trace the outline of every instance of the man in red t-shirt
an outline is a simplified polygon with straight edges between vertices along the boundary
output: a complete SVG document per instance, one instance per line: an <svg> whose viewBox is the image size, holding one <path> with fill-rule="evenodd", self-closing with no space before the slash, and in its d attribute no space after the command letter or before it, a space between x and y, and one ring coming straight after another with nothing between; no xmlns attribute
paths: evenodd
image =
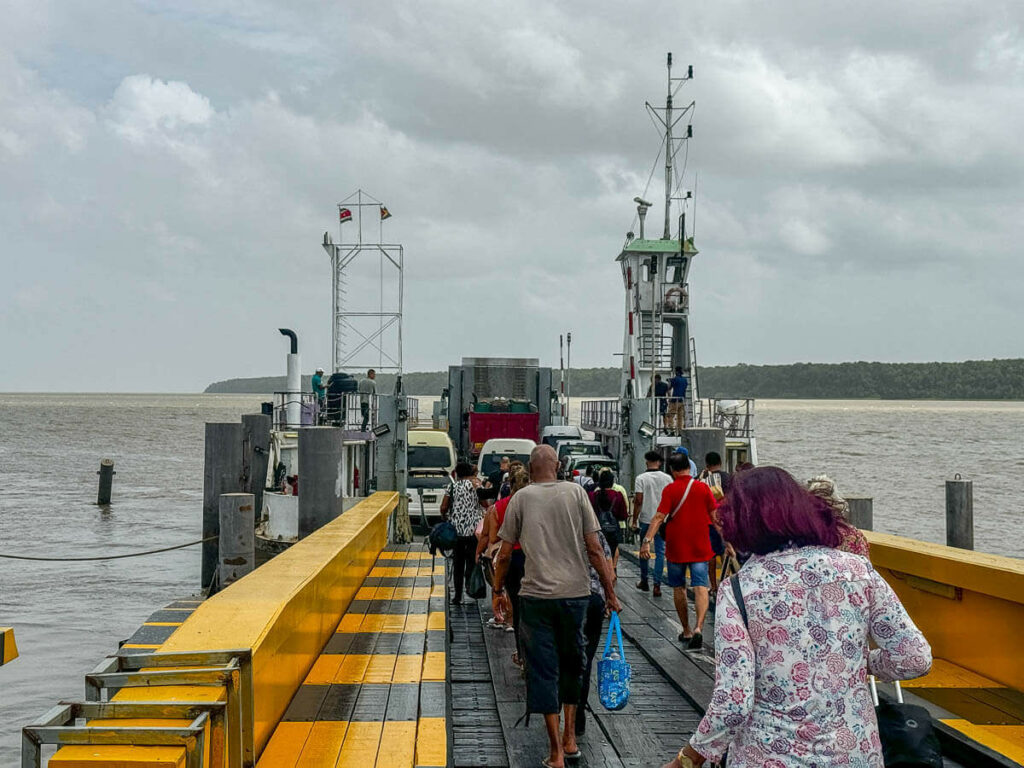
<svg viewBox="0 0 1024 768"><path fill-rule="evenodd" d="M674 453L669 460L669 465L674 481L664 489L657 511L652 520L641 546L640 558L650 559L651 542L661 528L666 542L666 559L668 563L668 585L673 588L674 603L684 631L678 637L690 649L699 650L703 644L702 630L709 604L709 562L714 556L708 528L713 524L712 513L717 506L710 487L691 476L688 456ZM696 628L691 632L686 591L686 572L688 568L694 593L696 608Z"/></svg>

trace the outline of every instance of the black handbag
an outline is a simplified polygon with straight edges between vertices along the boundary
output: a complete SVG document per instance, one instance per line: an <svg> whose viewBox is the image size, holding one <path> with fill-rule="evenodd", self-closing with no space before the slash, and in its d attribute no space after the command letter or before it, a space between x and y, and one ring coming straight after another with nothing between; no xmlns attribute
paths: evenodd
<svg viewBox="0 0 1024 768"><path fill-rule="evenodd" d="M888 768L942 768L943 764L940 744L929 712L925 707L904 703L901 686L896 682L896 702L879 702L875 680L873 676L869 680L873 700L875 704L879 734L882 746L884 765Z"/></svg>
<svg viewBox="0 0 1024 768"><path fill-rule="evenodd" d="M477 562L472 569L466 584L466 592L467 596L473 599L481 599L486 596L487 586L485 579L481 562Z"/></svg>

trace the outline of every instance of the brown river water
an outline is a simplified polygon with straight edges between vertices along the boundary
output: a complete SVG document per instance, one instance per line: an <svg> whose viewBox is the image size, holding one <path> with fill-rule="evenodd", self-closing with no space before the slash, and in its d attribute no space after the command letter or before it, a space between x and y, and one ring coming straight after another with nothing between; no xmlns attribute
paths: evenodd
<svg viewBox="0 0 1024 768"><path fill-rule="evenodd" d="M243 413L258 411L262 397L245 395L0 394L0 554L63 556L128 553L199 539L202 495L203 425L205 421L235 421ZM874 497L876 529L935 542L944 542L944 480L956 473L974 481L977 550L1024 558L1024 403L872 401L759 401L757 408L760 462L783 465L801 479L823 471L836 477L841 491ZM91 563L47 563L0 560L0 626L14 625L21 658L0 669L0 765L17 764L21 727L62 698L82 698L83 676L156 609L197 589L199 568L198 547L143 558ZM116 460L113 503L107 511L95 507L98 465L105 456Z"/></svg>

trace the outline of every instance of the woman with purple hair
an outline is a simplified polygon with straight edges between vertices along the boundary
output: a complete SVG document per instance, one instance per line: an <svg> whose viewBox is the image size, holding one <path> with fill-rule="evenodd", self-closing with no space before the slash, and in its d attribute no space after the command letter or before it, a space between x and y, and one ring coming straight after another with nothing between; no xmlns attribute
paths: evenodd
<svg viewBox="0 0 1024 768"><path fill-rule="evenodd" d="M865 558L835 549L843 535L839 518L826 503L803 488L783 469L761 466L735 475L730 493L719 510L725 540L752 555L741 571L723 582L718 595L715 626L717 671L711 702L693 738L665 768L684 768L720 760L727 751L729 768L787 768L841 765L853 768L883 768L883 762L874 709L866 680L870 673L884 680L910 679L927 673L931 665L931 648L889 586Z"/></svg>

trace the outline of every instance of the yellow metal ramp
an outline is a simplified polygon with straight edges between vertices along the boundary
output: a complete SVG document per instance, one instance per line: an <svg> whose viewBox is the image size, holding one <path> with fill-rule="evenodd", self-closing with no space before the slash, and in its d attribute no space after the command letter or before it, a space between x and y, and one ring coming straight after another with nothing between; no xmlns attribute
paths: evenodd
<svg viewBox="0 0 1024 768"><path fill-rule="evenodd" d="M321 654L296 693L258 762L258 768L335 767L386 768L441 767L447 765L447 735L445 577L444 558L433 558L418 545L388 547L380 555Z"/></svg>

